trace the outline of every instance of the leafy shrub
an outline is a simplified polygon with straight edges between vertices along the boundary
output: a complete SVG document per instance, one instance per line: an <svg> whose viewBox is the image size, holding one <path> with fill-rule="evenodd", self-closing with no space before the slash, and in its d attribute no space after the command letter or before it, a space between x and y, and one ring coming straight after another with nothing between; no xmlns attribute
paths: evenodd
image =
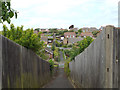
<svg viewBox="0 0 120 90"><path fill-rule="evenodd" d="M70 75L70 71L69 66L70 58L69 58L65 61L64 66L64 70L68 77Z"/></svg>
<svg viewBox="0 0 120 90"><path fill-rule="evenodd" d="M54 67L54 62L51 58L48 62L50 63L50 71L52 75Z"/></svg>

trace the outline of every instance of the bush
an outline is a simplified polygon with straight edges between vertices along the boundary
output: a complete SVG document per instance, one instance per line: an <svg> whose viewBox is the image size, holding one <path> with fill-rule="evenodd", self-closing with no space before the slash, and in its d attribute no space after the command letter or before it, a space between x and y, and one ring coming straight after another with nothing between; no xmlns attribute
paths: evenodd
<svg viewBox="0 0 120 90"><path fill-rule="evenodd" d="M68 46L68 47L72 47L72 44L71 44L69 45Z"/></svg>
<svg viewBox="0 0 120 90"><path fill-rule="evenodd" d="M69 66L70 59L67 59L64 64L64 70L68 77L70 75L70 71Z"/></svg>
<svg viewBox="0 0 120 90"><path fill-rule="evenodd" d="M41 32L37 34L34 34L34 33L33 29L31 29L23 30L23 26L19 27L15 27L12 23L10 26L10 30L5 26L7 25L3 25L3 33L2 33L4 36L17 43L20 45L21 45L27 48L32 50L32 51L36 52L36 53L42 49L43 49L43 44L45 44L41 41L40 43L40 38Z"/></svg>
<svg viewBox="0 0 120 90"><path fill-rule="evenodd" d="M54 62L51 58L48 62L50 63L50 70L51 74L53 74L54 64Z"/></svg>
<svg viewBox="0 0 120 90"><path fill-rule="evenodd" d="M67 45L63 45L64 48L67 48Z"/></svg>

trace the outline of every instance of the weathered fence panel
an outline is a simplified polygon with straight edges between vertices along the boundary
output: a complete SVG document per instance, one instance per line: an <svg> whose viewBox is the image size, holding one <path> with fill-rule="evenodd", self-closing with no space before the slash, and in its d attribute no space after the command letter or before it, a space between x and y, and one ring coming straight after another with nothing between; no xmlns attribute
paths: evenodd
<svg viewBox="0 0 120 90"><path fill-rule="evenodd" d="M3 88L39 88L41 87L50 80L51 77L50 72L50 67L49 63L43 60L33 52L32 51L21 46L2 36L0 36L0 89Z"/></svg>
<svg viewBox="0 0 120 90"><path fill-rule="evenodd" d="M120 47L120 42L119 38L120 32L117 28L114 27L109 25L110 26L106 26L99 36L92 42L88 48L86 48L84 52L83 52L79 55L74 58L76 59L69 63L69 67L71 71L70 76L71 78L78 87L85 88L118 88L119 85L120 87L120 80L117 79L120 78L120 74L118 74L118 70L120 70L119 59L120 61L119 55L120 55L119 51L120 53L119 45Z"/></svg>
<svg viewBox="0 0 120 90"><path fill-rule="evenodd" d="M2 38L0 34L0 90L2 89Z"/></svg>

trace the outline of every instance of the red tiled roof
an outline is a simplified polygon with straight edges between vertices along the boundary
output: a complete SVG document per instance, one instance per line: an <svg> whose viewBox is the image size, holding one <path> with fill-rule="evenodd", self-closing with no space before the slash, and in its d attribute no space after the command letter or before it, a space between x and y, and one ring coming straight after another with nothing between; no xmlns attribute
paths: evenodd
<svg viewBox="0 0 120 90"><path fill-rule="evenodd" d="M81 36L92 36L94 35L90 32L83 32L82 31Z"/></svg>
<svg viewBox="0 0 120 90"><path fill-rule="evenodd" d="M63 34L65 35L63 36L70 35L75 35L76 36L75 32L67 32Z"/></svg>

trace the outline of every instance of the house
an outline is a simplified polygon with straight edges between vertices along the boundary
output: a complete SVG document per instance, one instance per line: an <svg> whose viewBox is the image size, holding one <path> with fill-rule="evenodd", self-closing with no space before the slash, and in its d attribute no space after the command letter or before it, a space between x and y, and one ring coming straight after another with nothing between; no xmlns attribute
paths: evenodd
<svg viewBox="0 0 120 90"><path fill-rule="evenodd" d="M41 39L42 42L43 40L46 45L48 42L48 37L46 36L42 36Z"/></svg>
<svg viewBox="0 0 120 90"><path fill-rule="evenodd" d="M93 37L93 36L92 32L82 32L80 36L83 37L87 37L88 36Z"/></svg>
<svg viewBox="0 0 120 90"><path fill-rule="evenodd" d="M41 36L42 37L46 35L42 33Z"/></svg>
<svg viewBox="0 0 120 90"><path fill-rule="evenodd" d="M83 32L90 32L97 31L99 30L95 27L91 27L89 28L87 27L83 27L85 28L81 28Z"/></svg>
<svg viewBox="0 0 120 90"><path fill-rule="evenodd" d="M79 41L83 40L84 39L80 37L78 38L68 38L68 44L73 44L78 42Z"/></svg>
<svg viewBox="0 0 120 90"><path fill-rule="evenodd" d="M60 28L62 29L56 29L59 31L64 31L68 29L66 29Z"/></svg>
<svg viewBox="0 0 120 90"><path fill-rule="evenodd" d="M45 48L45 52L49 57L51 60L53 57L53 51L51 49L47 48Z"/></svg>
<svg viewBox="0 0 120 90"><path fill-rule="evenodd" d="M99 30L95 27L90 27L89 30L89 32L97 31Z"/></svg>
<svg viewBox="0 0 120 90"><path fill-rule="evenodd" d="M72 29L76 32L78 32L79 29L78 28L74 28Z"/></svg>
<svg viewBox="0 0 120 90"><path fill-rule="evenodd" d="M47 44L47 47L49 48L53 47L51 45Z"/></svg>
<svg viewBox="0 0 120 90"><path fill-rule="evenodd" d="M99 29L100 33L105 27L105 26L101 26Z"/></svg>
<svg viewBox="0 0 120 90"><path fill-rule="evenodd" d="M82 30L82 32L89 32L89 28L87 27L81 28Z"/></svg>
<svg viewBox="0 0 120 90"><path fill-rule="evenodd" d="M53 36L48 36L48 43L52 43L53 41Z"/></svg>
<svg viewBox="0 0 120 90"><path fill-rule="evenodd" d="M34 33L37 34L39 33L39 30L34 30Z"/></svg>
<svg viewBox="0 0 120 90"><path fill-rule="evenodd" d="M74 32L65 32L64 35L65 38L75 38L76 37L76 33Z"/></svg>
<svg viewBox="0 0 120 90"><path fill-rule="evenodd" d="M68 43L68 41L66 37L65 39L64 37L63 42L64 45Z"/></svg>
<svg viewBox="0 0 120 90"><path fill-rule="evenodd" d="M75 32L76 32L80 29L76 28L70 28L69 31L72 30Z"/></svg>
<svg viewBox="0 0 120 90"><path fill-rule="evenodd" d="M64 40L64 36L61 36L61 40L63 41Z"/></svg>
<svg viewBox="0 0 120 90"><path fill-rule="evenodd" d="M41 32L49 32L49 29L40 29Z"/></svg>

